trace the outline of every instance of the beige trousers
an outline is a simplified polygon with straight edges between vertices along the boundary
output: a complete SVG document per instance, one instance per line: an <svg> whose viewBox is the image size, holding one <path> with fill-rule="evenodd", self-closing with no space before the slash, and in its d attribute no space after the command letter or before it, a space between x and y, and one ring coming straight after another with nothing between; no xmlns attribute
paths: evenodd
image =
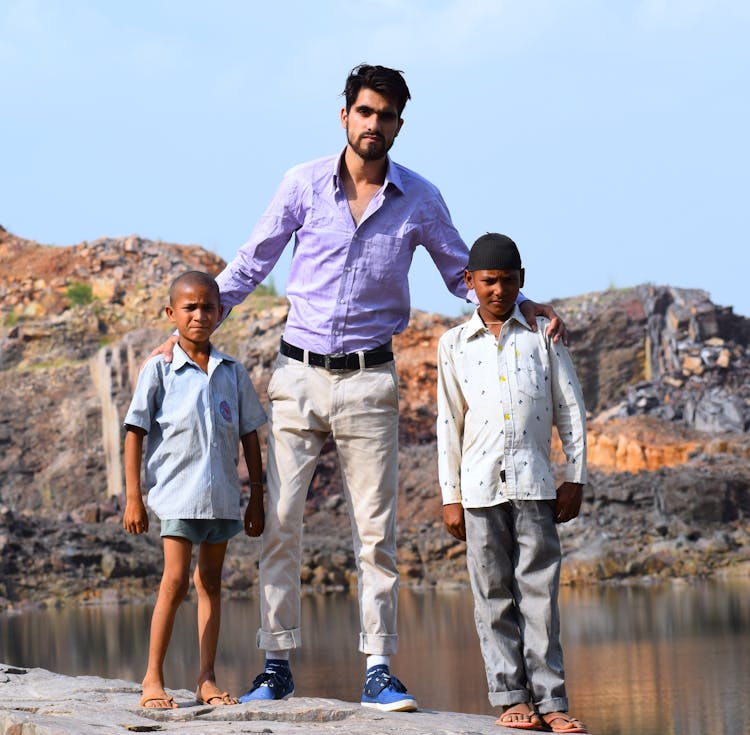
<svg viewBox="0 0 750 735"><path fill-rule="evenodd" d="M261 627L257 637L258 646L268 651L292 649L301 646L300 615L300 565L303 512L308 489L323 444L329 435L333 436L339 458L352 529L354 553L357 561L360 626L359 650L368 654L391 654L397 651L397 624L398 572L396 564L396 522L398 479L398 382L394 363L351 371L334 371L313 367L279 354L268 389L271 405L268 447L266 517L260 564Z"/></svg>

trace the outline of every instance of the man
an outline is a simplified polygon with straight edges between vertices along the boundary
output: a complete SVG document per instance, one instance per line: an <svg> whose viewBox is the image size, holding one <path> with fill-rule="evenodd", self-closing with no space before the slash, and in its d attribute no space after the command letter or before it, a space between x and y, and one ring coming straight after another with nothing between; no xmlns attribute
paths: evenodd
<svg viewBox="0 0 750 735"><path fill-rule="evenodd" d="M398 386L390 339L408 325L410 303L407 275L416 246L425 246L451 292L465 300L467 293L463 277L468 254L437 188L387 156L403 124L401 115L410 93L400 71L364 64L353 69L346 81L341 121L348 139L343 153L297 166L288 172L247 243L217 279L225 306L236 306L269 274L292 235L296 241L286 289L291 308L268 391L271 409L267 464L267 511L260 566L261 624L256 641L266 653L266 667L240 701L287 698L294 690L288 651L300 646L300 545L304 502L321 448L329 434L336 443L353 529L353 543L358 566L360 622L359 650L368 655L361 704L387 711L415 710L418 704L389 669L389 656L396 652L398 579L396 552ZM543 314L560 323L552 309L526 302L525 312L532 323L534 314Z"/></svg>

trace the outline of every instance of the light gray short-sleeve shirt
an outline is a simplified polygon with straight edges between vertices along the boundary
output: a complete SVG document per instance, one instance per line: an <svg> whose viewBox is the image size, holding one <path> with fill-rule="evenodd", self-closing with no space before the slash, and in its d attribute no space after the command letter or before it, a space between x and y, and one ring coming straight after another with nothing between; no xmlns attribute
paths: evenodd
<svg viewBox="0 0 750 735"><path fill-rule="evenodd" d="M124 424L146 430L146 482L148 489L148 505L160 519L241 519L240 487L237 469L240 437L265 424L266 417L246 370L237 360L212 348L209 359L208 373L204 373L177 344L171 364L164 362L160 355L150 359L142 369Z"/></svg>

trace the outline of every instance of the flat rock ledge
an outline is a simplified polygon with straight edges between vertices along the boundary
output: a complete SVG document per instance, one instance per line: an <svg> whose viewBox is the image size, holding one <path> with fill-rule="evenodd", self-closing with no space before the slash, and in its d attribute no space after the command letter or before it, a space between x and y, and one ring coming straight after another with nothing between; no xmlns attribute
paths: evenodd
<svg viewBox="0 0 750 735"><path fill-rule="evenodd" d="M235 733L267 733L275 735L323 735L329 733L352 735L375 735L395 733L403 735L500 735L518 731L494 725L494 717L425 710L413 713L383 713L362 707L358 704L332 699L293 697L283 702L266 702L228 706L205 706L197 703L192 692L185 690L168 690L181 706L172 710L149 710L139 707L140 685L133 682L89 676L71 677L36 668L28 669L0 664L0 735L101 735L105 733L155 732L209 735Z"/></svg>

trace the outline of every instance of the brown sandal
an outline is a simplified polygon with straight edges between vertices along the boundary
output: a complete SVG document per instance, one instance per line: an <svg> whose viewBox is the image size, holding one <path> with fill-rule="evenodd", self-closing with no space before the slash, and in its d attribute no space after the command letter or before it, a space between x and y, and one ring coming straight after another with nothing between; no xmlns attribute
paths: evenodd
<svg viewBox="0 0 750 735"><path fill-rule="evenodd" d="M578 720L570 715L566 712L553 712L543 714L542 718L544 722L550 729L554 733L588 733L586 726ZM559 720L563 724L556 725Z"/></svg>
<svg viewBox="0 0 750 735"><path fill-rule="evenodd" d="M526 730L534 730L539 731L545 729L541 720L534 710L529 704L524 702L508 707L502 714L495 724L503 727Z"/></svg>
<svg viewBox="0 0 750 735"><path fill-rule="evenodd" d="M213 682L205 681L197 686L195 698L199 703L211 706L228 705L235 705L239 703L238 699L229 695L228 692L221 692ZM203 686L208 683L212 684L216 692L207 696L203 696L202 691Z"/></svg>
<svg viewBox="0 0 750 735"><path fill-rule="evenodd" d="M148 690L144 690L140 702L140 707L151 709L172 709L177 707L174 701L174 698L166 693L164 689L155 688ZM168 704L156 706L151 704L149 704L155 702L165 702Z"/></svg>

